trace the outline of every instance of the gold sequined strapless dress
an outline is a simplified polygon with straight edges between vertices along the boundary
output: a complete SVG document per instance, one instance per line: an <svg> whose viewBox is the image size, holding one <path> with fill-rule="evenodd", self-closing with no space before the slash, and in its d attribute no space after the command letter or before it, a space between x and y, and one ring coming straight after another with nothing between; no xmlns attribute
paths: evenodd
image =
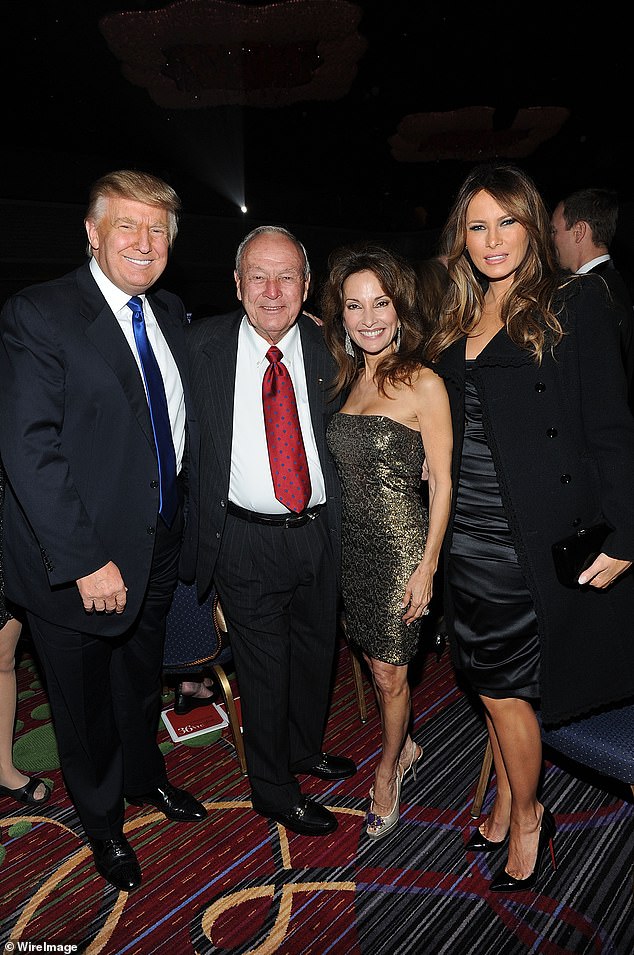
<svg viewBox="0 0 634 955"><path fill-rule="evenodd" d="M342 591L348 636L373 658L389 663L403 665L413 659L418 649L420 620L408 627L402 621L402 602L407 582L423 555L427 535L428 517L420 491L424 451L420 433L384 416L337 414L332 417L327 432L328 445L336 463L342 487Z"/></svg>

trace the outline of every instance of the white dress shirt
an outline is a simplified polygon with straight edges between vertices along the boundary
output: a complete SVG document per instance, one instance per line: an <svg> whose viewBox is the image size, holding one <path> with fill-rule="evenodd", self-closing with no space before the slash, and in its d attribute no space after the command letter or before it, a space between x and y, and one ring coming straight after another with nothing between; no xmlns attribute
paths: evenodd
<svg viewBox="0 0 634 955"><path fill-rule="evenodd" d="M253 329L245 315L239 330L234 400L233 430L229 498L234 503L249 510L267 514L287 515L291 512L275 497L267 448L262 401L262 381L269 362L265 356L271 345ZM324 478L320 464L311 419L301 341L298 327L294 325L276 345L283 354L282 361L289 371L294 387L301 430L308 463L311 482L311 496L308 508L326 501Z"/></svg>
<svg viewBox="0 0 634 955"><path fill-rule="evenodd" d="M185 441L185 406L183 388L179 372L172 354L153 313L149 302L145 295L140 295L143 305L143 309L148 338L162 375L166 396L176 460L176 472L179 473L181 468ZM141 378L145 389L140 358L135 343L132 320L132 311L127 304L131 296L117 287L102 271L94 257L89 260L92 274L121 328L138 366Z"/></svg>
<svg viewBox="0 0 634 955"><path fill-rule="evenodd" d="M601 263L609 261L612 257L608 254L602 254L583 264L577 271L578 274L583 274L588 272L595 267Z"/></svg>

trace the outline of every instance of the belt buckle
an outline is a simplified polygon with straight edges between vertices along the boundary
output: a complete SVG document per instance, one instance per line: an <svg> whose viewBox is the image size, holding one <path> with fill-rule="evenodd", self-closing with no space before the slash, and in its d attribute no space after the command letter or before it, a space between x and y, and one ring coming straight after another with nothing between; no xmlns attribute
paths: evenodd
<svg viewBox="0 0 634 955"><path fill-rule="evenodd" d="M286 529L304 525L308 519L310 515L300 514L295 517L289 516L285 518L284 525Z"/></svg>

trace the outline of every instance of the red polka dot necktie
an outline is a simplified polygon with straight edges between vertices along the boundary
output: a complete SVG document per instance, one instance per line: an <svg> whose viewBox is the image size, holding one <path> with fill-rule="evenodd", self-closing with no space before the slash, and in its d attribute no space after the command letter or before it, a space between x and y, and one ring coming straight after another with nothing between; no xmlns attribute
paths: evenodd
<svg viewBox="0 0 634 955"><path fill-rule="evenodd" d="M272 478L276 498L290 510L297 513L305 509L310 499L311 485L307 460L298 415L293 384L287 368L281 361L282 353L276 346L271 346L265 355L270 363L264 374L262 390L265 430Z"/></svg>

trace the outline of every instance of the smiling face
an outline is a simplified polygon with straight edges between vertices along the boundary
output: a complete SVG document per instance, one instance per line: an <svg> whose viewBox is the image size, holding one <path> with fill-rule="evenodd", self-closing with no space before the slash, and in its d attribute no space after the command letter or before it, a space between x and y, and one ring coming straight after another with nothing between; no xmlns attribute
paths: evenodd
<svg viewBox="0 0 634 955"><path fill-rule="evenodd" d="M399 320L390 296L384 292L376 275L370 269L350 274L343 283L343 318L345 327L352 341L369 356L379 355L388 348L394 350L393 341L399 325Z"/></svg>
<svg viewBox="0 0 634 955"><path fill-rule="evenodd" d="M481 190L471 200L467 208L466 221L466 246L475 267L484 274L489 281L512 284L515 273L525 259L529 246L529 236L525 227L508 213L488 192Z"/></svg>
<svg viewBox="0 0 634 955"><path fill-rule="evenodd" d="M105 275L120 289L130 295L142 294L156 282L164 270L168 261L170 235L168 213L163 207L128 199L117 195L105 197L99 208L97 216L86 220L86 230L93 255Z"/></svg>
<svg viewBox="0 0 634 955"><path fill-rule="evenodd" d="M234 273L238 298L243 304L249 321L259 335L272 344L279 342L296 320L308 293L310 278L305 275L306 264L299 249L288 237L277 233L264 233L252 239L245 248L242 257L240 274Z"/></svg>

